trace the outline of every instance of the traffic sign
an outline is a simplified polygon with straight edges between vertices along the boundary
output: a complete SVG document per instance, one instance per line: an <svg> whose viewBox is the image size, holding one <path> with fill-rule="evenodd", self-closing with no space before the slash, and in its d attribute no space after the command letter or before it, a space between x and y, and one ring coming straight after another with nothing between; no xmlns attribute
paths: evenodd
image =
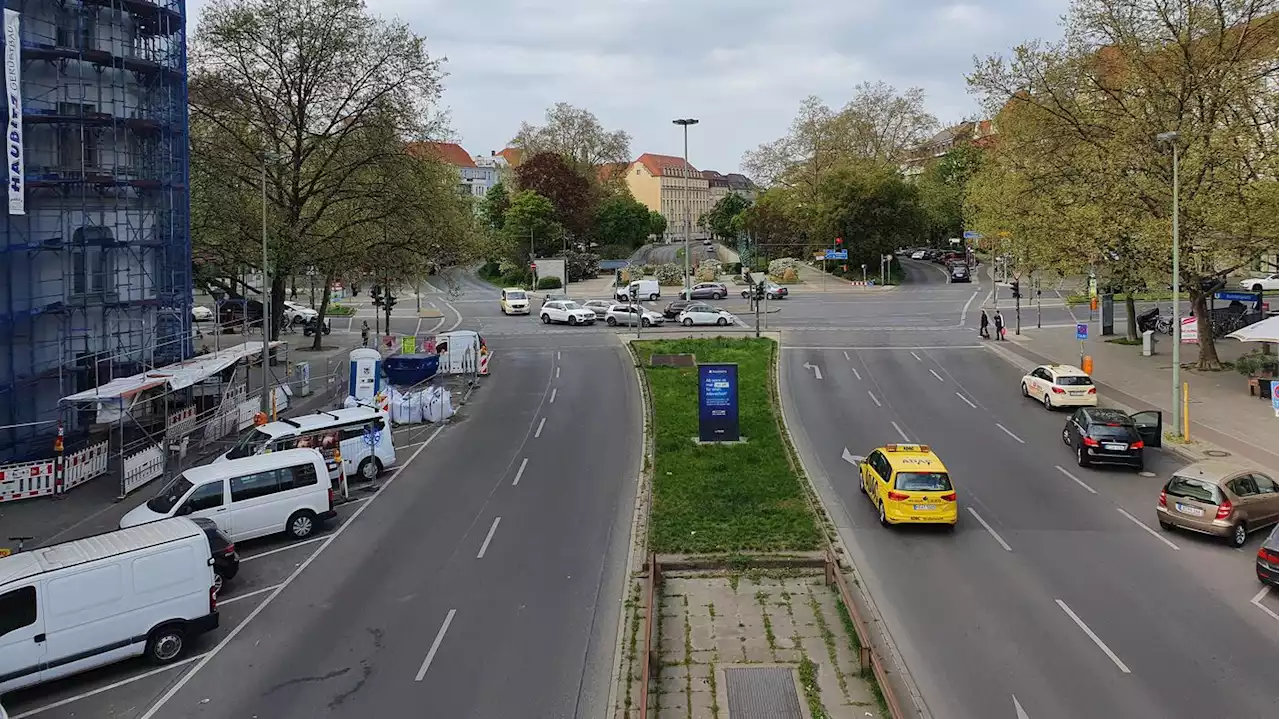
<svg viewBox="0 0 1280 719"><path fill-rule="evenodd" d="M825 250L825 259L830 260L848 260L848 250Z"/></svg>
<svg viewBox="0 0 1280 719"><path fill-rule="evenodd" d="M1215 300L1248 302L1258 302L1260 299L1260 293L1244 292L1220 291L1213 294Z"/></svg>
<svg viewBox="0 0 1280 719"><path fill-rule="evenodd" d="M982 236L979 232L967 230L963 232L963 236L965 240L981 239Z"/></svg>
<svg viewBox="0 0 1280 719"><path fill-rule="evenodd" d="M1082 341L1088 339L1088 323L1076 323L1076 339Z"/></svg>

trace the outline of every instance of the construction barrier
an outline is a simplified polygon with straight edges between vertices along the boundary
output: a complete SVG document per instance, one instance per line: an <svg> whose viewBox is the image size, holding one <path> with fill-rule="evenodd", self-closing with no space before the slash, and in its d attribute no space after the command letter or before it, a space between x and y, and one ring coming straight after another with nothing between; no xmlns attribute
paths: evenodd
<svg viewBox="0 0 1280 719"><path fill-rule="evenodd" d="M258 413L261 402L260 397L255 397L240 401L237 406L238 412L238 418L236 428L238 430L246 429L254 424L254 417Z"/></svg>
<svg viewBox="0 0 1280 719"><path fill-rule="evenodd" d="M43 460L0 466L0 502L17 500L53 494L56 464L54 459Z"/></svg>
<svg viewBox="0 0 1280 719"><path fill-rule="evenodd" d="M64 459L64 475L62 491L66 491L106 472L108 467L109 453L109 444L108 440L103 441L71 454Z"/></svg>
<svg viewBox="0 0 1280 719"><path fill-rule="evenodd" d="M163 474L165 463L165 455L162 445L157 444L146 448L132 455L124 457L122 471L122 496L127 495Z"/></svg>
<svg viewBox="0 0 1280 719"><path fill-rule="evenodd" d="M171 439L178 439L191 433L195 427L198 411L194 405L171 414L167 417L165 437Z"/></svg>
<svg viewBox="0 0 1280 719"><path fill-rule="evenodd" d="M485 376L489 374L488 368L491 355L490 353L482 351L479 364L479 374Z"/></svg>

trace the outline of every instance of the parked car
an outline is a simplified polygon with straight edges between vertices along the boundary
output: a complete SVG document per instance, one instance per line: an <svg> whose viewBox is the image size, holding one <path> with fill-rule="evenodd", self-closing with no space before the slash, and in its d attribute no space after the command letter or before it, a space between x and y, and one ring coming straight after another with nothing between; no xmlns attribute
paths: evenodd
<svg viewBox="0 0 1280 719"><path fill-rule="evenodd" d="M1273 527L1272 531L1259 549L1256 558L1256 573L1258 578L1262 583L1274 586L1280 585L1280 538L1280 527Z"/></svg>
<svg viewBox="0 0 1280 719"><path fill-rule="evenodd" d="M926 257L926 250L917 250L911 253L910 258L914 260L924 260Z"/></svg>
<svg viewBox="0 0 1280 719"><path fill-rule="evenodd" d="M224 583L234 578L238 572L239 566L239 556L234 543L218 526L215 522L210 519L202 517L190 517L204 532L209 542L215 577L214 587L216 592L220 593Z"/></svg>
<svg viewBox="0 0 1280 719"><path fill-rule="evenodd" d="M1242 465L1222 460L1206 460L1178 469L1160 491L1157 507L1157 519L1164 530L1179 528L1223 538L1236 547L1244 546L1249 532L1276 524L1280 497L1276 481L1266 474Z"/></svg>
<svg viewBox="0 0 1280 719"><path fill-rule="evenodd" d="M175 518L21 552L0 560L0 695L142 655L156 665L176 662L194 638L218 627L219 619L209 544L203 530L186 518Z"/></svg>
<svg viewBox="0 0 1280 719"><path fill-rule="evenodd" d="M1144 468L1144 452L1146 447L1159 447L1161 443L1162 419L1158 410L1143 411L1130 415L1114 409L1091 407L1084 407L1076 410L1066 424L1062 432L1063 443L1074 449L1078 466L1085 467L1095 464L1117 464L1129 466L1140 471Z"/></svg>
<svg viewBox="0 0 1280 719"><path fill-rule="evenodd" d="M540 318L544 324L561 323L572 325L587 324L594 324L597 316L593 310L583 307L572 301L551 301L543 304L540 311Z"/></svg>
<svg viewBox="0 0 1280 719"><path fill-rule="evenodd" d="M696 304L695 300L679 299L669 303L663 311L664 318L670 320L675 320L685 308L692 304Z"/></svg>
<svg viewBox="0 0 1280 719"><path fill-rule="evenodd" d="M687 306L676 319L682 326L705 325L715 325L723 326L737 322L736 318L728 311L703 304Z"/></svg>
<svg viewBox="0 0 1280 719"><path fill-rule="evenodd" d="M559 301L572 301L568 295L562 291L554 291L545 293L542 298L543 303Z"/></svg>
<svg viewBox="0 0 1280 719"><path fill-rule="evenodd" d="M765 283L765 293L767 299L777 299L786 298L789 294L789 289L770 281ZM747 299L751 296L751 288L744 288L741 293L742 298Z"/></svg>
<svg viewBox="0 0 1280 719"><path fill-rule="evenodd" d="M583 308L592 310L597 319L605 319L610 308L615 303L605 300L589 300L582 303Z"/></svg>
<svg viewBox="0 0 1280 719"><path fill-rule="evenodd" d="M660 285L656 279L643 279L630 282L628 286L615 288L615 299L619 301L625 301L632 295L641 300L646 299L650 301L655 301L661 297Z"/></svg>
<svg viewBox="0 0 1280 719"><path fill-rule="evenodd" d="M300 303L285 300L284 305L283 315L287 317L292 324L303 324L315 319L319 316L318 311Z"/></svg>
<svg viewBox="0 0 1280 719"><path fill-rule="evenodd" d="M622 325L634 326L638 323L643 327L655 326L664 324L665 320L662 314L648 310L640 306L632 305L615 304L610 307L606 317L606 323L611 326Z"/></svg>
<svg viewBox="0 0 1280 719"><path fill-rule="evenodd" d="M224 326L234 326L246 323L261 328L263 313L263 306L260 301L251 299L245 300L228 299L219 303L218 310L219 323Z"/></svg>
<svg viewBox="0 0 1280 719"><path fill-rule="evenodd" d="M1023 396L1041 401L1045 408L1049 410L1066 406L1097 406L1098 397L1096 387L1088 374L1073 366L1062 364L1046 364L1033 368L1021 379L1021 390Z"/></svg>
<svg viewBox="0 0 1280 719"><path fill-rule="evenodd" d="M721 283L698 283L690 288L688 292L681 290L678 295L680 299L709 299L718 300L727 296L728 292L727 286Z"/></svg>
<svg viewBox="0 0 1280 719"><path fill-rule="evenodd" d="M213 311L208 307L197 305L193 305L191 309L191 316L193 321L200 322L211 321L214 317ZM2 715L0 715L0 719L4 719Z"/></svg>
<svg viewBox="0 0 1280 719"><path fill-rule="evenodd" d="M1264 277L1252 278L1241 281L1240 285L1242 289L1255 292L1270 291L1274 291L1280 289L1280 274L1273 273Z"/></svg>

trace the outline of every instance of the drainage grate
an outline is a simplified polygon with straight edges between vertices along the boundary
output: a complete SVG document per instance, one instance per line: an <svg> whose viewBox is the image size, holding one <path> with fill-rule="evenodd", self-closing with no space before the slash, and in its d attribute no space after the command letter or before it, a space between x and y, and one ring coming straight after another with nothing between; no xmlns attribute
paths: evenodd
<svg viewBox="0 0 1280 719"><path fill-rule="evenodd" d="M796 671L789 667L726 667L724 669L729 719L803 719L796 687Z"/></svg>

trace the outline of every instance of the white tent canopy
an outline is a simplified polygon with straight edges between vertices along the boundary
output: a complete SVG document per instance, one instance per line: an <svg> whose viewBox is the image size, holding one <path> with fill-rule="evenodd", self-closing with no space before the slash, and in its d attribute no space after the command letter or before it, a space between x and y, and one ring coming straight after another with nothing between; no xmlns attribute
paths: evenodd
<svg viewBox="0 0 1280 719"><path fill-rule="evenodd" d="M1255 342L1280 343L1280 315L1274 315L1226 335L1231 338L1244 342Z"/></svg>

